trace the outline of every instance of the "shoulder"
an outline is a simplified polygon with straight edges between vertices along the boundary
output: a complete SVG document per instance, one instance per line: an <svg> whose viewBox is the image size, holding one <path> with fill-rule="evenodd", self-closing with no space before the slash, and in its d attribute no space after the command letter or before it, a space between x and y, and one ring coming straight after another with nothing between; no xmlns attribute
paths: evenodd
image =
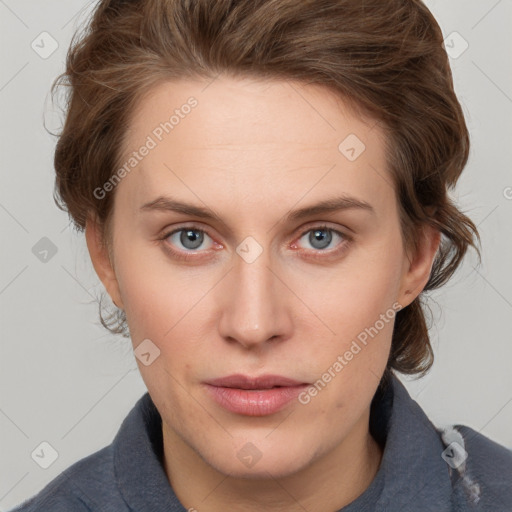
<svg viewBox="0 0 512 512"><path fill-rule="evenodd" d="M507 496L508 500L507 504L512 505L512 450L501 445L469 427L461 425L457 425L457 429L460 431L464 438L468 455L467 464L468 471L474 475L489 492L500 492Z"/></svg>
<svg viewBox="0 0 512 512"><path fill-rule="evenodd" d="M60 474L35 495L9 512L37 512L41 511L62 512L82 512L94 510L112 510L121 511L125 510L124 502L117 496L112 451L112 444L74 463Z"/></svg>
<svg viewBox="0 0 512 512"><path fill-rule="evenodd" d="M467 452L472 454L472 465L477 470L485 470L488 475L491 471L496 473L501 472L505 475L512 476L512 449L509 449L467 426L461 425L456 425L456 427L463 436L467 447Z"/></svg>
<svg viewBox="0 0 512 512"><path fill-rule="evenodd" d="M471 501L478 505L475 510L496 511L512 510L512 451L469 427L464 425L456 425L442 431L442 437L448 451L447 455L453 455L453 449L450 453L450 444L457 453L454 458L458 460L450 464L448 457L444 459L451 465L453 473L458 477L458 486L464 488Z"/></svg>

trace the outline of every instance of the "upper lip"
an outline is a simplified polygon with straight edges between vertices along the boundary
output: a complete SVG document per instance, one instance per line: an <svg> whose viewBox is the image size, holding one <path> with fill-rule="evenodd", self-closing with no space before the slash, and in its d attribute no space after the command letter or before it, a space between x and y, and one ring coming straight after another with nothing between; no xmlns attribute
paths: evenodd
<svg viewBox="0 0 512 512"><path fill-rule="evenodd" d="M273 387L288 387L302 385L306 384L306 383L282 376L276 375L264 375L256 377L252 377L241 374L237 374L206 381L207 384L219 387L223 387L243 389L269 389Z"/></svg>

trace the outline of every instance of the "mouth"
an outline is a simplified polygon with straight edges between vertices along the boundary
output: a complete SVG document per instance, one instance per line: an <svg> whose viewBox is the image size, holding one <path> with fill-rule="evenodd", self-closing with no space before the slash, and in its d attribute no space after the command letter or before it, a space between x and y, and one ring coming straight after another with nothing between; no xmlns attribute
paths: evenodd
<svg viewBox="0 0 512 512"><path fill-rule="evenodd" d="M275 375L267 375L256 377L251 377L244 375L238 374L207 381L204 383L206 392L220 406L233 413L249 416L265 416L273 414L281 410L302 392L309 384L286 377Z"/></svg>

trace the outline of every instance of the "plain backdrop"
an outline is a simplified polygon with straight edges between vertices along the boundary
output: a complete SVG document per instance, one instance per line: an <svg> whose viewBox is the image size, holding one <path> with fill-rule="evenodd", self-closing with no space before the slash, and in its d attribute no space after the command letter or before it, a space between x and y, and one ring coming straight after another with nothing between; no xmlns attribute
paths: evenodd
<svg viewBox="0 0 512 512"><path fill-rule="evenodd" d="M1 143L0 219L2 239L0 274L0 392L0 510L7 510L39 490L72 463L111 442L121 422L145 390L128 340L114 338L99 325L96 300L101 288L90 263L84 240L71 229L66 214L57 209L53 201L53 154L55 139L44 130L43 119L50 129L59 129L59 113L49 100L49 88L54 78L64 69L64 57L73 32L95 5L84 0L0 0L0 73ZM465 113L472 140L470 160L454 195L463 209L477 223L483 241L483 263L478 267L472 254L451 282L428 299L435 320L431 333L437 359L431 373L420 381L406 381L406 386L436 425L465 424L512 449L512 321L512 173L510 165L512 158L512 3L507 0L427 0L449 43L456 90ZM58 458L45 470L30 455L41 449L42 441L51 444Z"/></svg>

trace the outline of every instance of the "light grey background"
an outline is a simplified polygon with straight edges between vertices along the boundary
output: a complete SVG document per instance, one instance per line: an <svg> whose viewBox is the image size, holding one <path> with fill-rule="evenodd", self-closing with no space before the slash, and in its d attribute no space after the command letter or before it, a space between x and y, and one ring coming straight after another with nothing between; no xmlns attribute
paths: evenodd
<svg viewBox="0 0 512 512"><path fill-rule="evenodd" d="M67 215L57 209L52 198L54 177L52 163L55 140L43 129L43 114L49 129L59 128L59 117L49 101L48 93L52 80L62 71L65 54L73 31L95 4L84 0L0 0L1 66L0 70L1 142L0 218L2 238L0 277L0 325L1 340L0 369L0 510L7 510L36 492L73 462L110 443L125 415L145 390L128 341L112 337L98 323L96 298L101 288L90 263L83 236L77 236L68 226ZM427 0L455 54L461 52L466 40L470 47L451 61L456 87L472 137L471 158L454 196L478 225L483 239L483 265L475 269L476 259L471 255L453 280L442 290L431 295L435 324L431 332L437 358L433 371L423 379L405 384L435 424L464 423L512 449L512 345L510 332L512 315L512 174L510 164L512 160L512 3L508 0ZM42 469L30 455L45 440L58 451L58 459L47 469ZM42 263L31 250L45 236L57 247L57 254ZM51 50L52 39L40 33L47 31L60 46L50 57L42 58L40 54ZM30 46L34 40L38 53Z"/></svg>

